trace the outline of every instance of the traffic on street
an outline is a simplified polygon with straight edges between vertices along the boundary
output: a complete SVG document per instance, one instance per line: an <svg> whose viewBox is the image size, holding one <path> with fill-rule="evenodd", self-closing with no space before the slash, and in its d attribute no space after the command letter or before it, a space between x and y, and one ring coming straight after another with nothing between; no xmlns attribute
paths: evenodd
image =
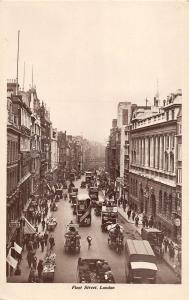
<svg viewBox="0 0 189 300"><path fill-rule="evenodd" d="M36 208L40 207L41 212L45 211L42 204L46 203L46 215L38 222L30 219L31 223L30 226L35 228L36 233L26 234L27 238L25 244L19 266L20 274L10 277L10 282L44 282L67 283L128 283L132 282L147 283L179 283L178 277L166 262L156 253L155 253L147 240L145 245L141 235L136 229L136 224L131 223L118 212L122 209L112 193L111 185L105 184L100 174L104 174L103 171L99 172L87 172L78 179L75 176L64 182L55 184L52 189L49 189L46 196L48 200L36 203ZM31 263L28 261L28 253L32 253ZM133 265L134 271L131 275L131 269ZM38 246L34 246L37 239ZM133 254L129 252L132 251L128 247L132 248ZM44 241L44 247L42 247Z"/></svg>

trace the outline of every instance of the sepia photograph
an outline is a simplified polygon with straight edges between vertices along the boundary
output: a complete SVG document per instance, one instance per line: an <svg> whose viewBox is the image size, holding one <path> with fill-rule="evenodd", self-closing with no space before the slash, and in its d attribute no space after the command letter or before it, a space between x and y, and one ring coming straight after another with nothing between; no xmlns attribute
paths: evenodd
<svg viewBox="0 0 189 300"><path fill-rule="evenodd" d="M3 7L5 56L6 82L6 158L6 249L5 253L6 267L6 283L13 283L72 283L72 289L114 289L116 284L165 284L180 285L182 281L182 128L183 62L182 58L183 44L182 4L178 2L146 1L61 1L55 2L43 1L11 2L5 1Z"/></svg>

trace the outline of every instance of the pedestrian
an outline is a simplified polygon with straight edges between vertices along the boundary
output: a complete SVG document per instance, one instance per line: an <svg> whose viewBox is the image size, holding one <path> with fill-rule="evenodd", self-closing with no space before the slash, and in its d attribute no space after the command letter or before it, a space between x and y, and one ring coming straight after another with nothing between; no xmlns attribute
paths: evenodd
<svg viewBox="0 0 189 300"><path fill-rule="evenodd" d="M126 204L124 200L123 205L123 209L125 213L126 210Z"/></svg>
<svg viewBox="0 0 189 300"><path fill-rule="evenodd" d="M88 248L88 250L91 246L92 238L89 236L87 236Z"/></svg>
<svg viewBox="0 0 189 300"><path fill-rule="evenodd" d="M41 248L42 253L44 250L44 240L43 235L40 240Z"/></svg>
<svg viewBox="0 0 189 300"><path fill-rule="evenodd" d="M30 239L28 242L27 250L30 251L34 250L33 249L33 243Z"/></svg>
<svg viewBox="0 0 189 300"><path fill-rule="evenodd" d="M42 224L42 229L44 232L45 226L45 221L43 217Z"/></svg>
<svg viewBox="0 0 189 300"><path fill-rule="evenodd" d="M153 224L153 222L152 218L150 218L149 223L148 223L150 228L152 228Z"/></svg>
<svg viewBox="0 0 189 300"><path fill-rule="evenodd" d="M46 205L45 208L45 216L47 216L48 212L48 205Z"/></svg>
<svg viewBox="0 0 189 300"><path fill-rule="evenodd" d="M133 211L132 214L132 218L133 222L135 218L136 213L135 215L135 211Z"/></svg>
<svg viewBox="0 0 189 300"><path fill-rule="evenodd" d="M54 237L51 235L49 239L50 246L50 250L52 250L55 244Z"/></svg>
<svg viewBox="0 0 189 300"><path fill-rule="evenodd" d="M28 281L30 283L31 283L35 282L36 276L35 269L32 267L29 274Z"/></svg>
<svg viewBox="0 0 189 300"><path fill-rule="evenodd" d="M44 242L45 246L47 246L48 238L48 233L49 232L45 231L44 236Z"/></svg>
<svg viewBox="0 0 189 300"><path fill-rule="evenodd" d="M128 219L130 219L131 213L131 209L129 207L129 210L127 212Z"/></svg>
<svg viewBox="0 0 189 300"><path fill-rule="evenodd" d="M38 215L38 224L42 223L41 222L41 214L39 210Z"/></svg>
<svg viewBox="0 0 189 300"><path fill-rule="evenodd" d="M35 254L32 258L32 265L35 270L36 270L37 266L37 258Z"/></svg>
<svg viewBox="0 0 189 300"><path fill-rule="evenodd" d="M33 249L36 250L37 250L37 238L36 236L33 242Z"/></svg>
<svg viewBox="0 0 189 300"><path fill-rule="evenodd" d="M27 260L29 268L31 268L32 260L33 255L32 255L31 251L28 251L27 256Z"/></svg>
<svg viewBox="0 0 189 300"><path fill-rule="evenodd" d="M43 270L43 260L40 259L37 267L38 273L38 278L41 279Z"/></svg>
<svg viewBox="0 0 189 300"><path fill-rule="evenodd" d="M138 227L139 221L139 219L138 214L135 218L135 223L136 227Z"/></svg>

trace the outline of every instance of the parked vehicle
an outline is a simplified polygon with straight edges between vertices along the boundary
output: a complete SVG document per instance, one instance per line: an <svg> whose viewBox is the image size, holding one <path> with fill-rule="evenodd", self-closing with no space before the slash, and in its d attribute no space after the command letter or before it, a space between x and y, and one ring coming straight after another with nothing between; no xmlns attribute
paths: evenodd
<svg viewBox="0 0 189 300"><path fill-rule="evenodd" d="M155 255L151 247L149 242L146 240L135 240L127 239L125 245L125 264L126 282L129 283L156 283L157 265L157 260Z"/></svg>
<svg viewBox="0 0 189 300"><path fill-rule="evenodd" d="M80 258L78 259L77 272L77 282L80 283L115 283L115 280L108 262L103 259L92 259L94 258L86 259Z"/></svg>

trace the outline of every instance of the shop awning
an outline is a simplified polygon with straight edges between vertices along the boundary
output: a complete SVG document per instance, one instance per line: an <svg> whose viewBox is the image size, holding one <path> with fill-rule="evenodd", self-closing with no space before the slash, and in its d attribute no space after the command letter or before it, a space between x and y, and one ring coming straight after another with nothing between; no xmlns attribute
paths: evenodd
<svg viewBox="0 0 189 300"><path fill-rule="evenodd" d="M27 174L22 178L21 179L18 184L18 186L19 186L25 182L31 175L30 171L28 174Z"/></svg>
<svg viewBox="0 0 189 300"><path fill-rule="evenodd" d="M22 250L22 246L21 248L15 241L14 243L14 250L19 254L21 254Z"/></svg>
<svg viewBox="0 0 189 300"><path fill-rule="evenodd" d="M24 217L25 224L24 227L24 234L32 234L36 233L36 231L32 224Z"/></svg>
<svg viewBox="0 0 189 300"><path fill-rule="evenodd" d="M9 265L15 269L16 269L18 262L16 259L11 256L11 251L12 247L11 249L10 247L8 255L6 259L7 263L9 263Z"/></svg>

